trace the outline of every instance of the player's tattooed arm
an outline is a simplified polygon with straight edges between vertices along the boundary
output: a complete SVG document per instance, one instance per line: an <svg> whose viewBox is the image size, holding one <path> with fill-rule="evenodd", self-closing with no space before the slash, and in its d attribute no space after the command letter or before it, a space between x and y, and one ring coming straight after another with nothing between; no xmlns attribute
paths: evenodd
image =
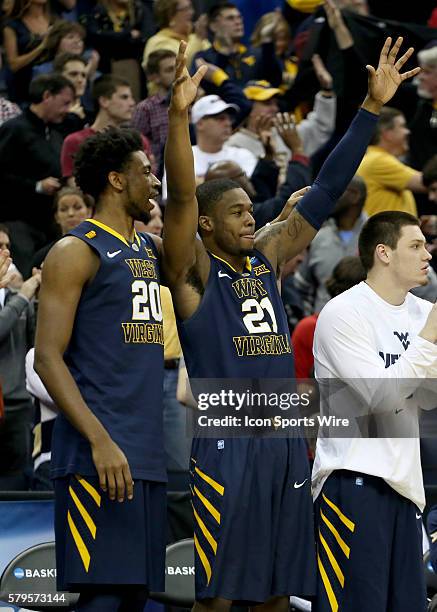
<svg viewBox="0 0 437 612"><path fill-rule="evenodd" d="M315 228L307 222L305 218L296 211L295 206L309 190L308 186L294 193L287 202L280 216L271 223L258 231L256 236L255 247L265 255L271 263L274 269L279 270L280 266L290 259L298 254L309 244L316 233Z"/></svg>

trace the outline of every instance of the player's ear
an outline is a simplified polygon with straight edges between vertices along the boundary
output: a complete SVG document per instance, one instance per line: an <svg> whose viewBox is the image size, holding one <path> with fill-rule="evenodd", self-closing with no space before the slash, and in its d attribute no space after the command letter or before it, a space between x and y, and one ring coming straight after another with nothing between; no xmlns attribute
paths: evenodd
<svg viewBox="0 0 437 612"><path fill-rule="evenodd" d="M199 217L199 226L202 230L210 232L213 230L213 222L211 218L203 215Z"/></svg>
<svg viewBox="0 0 437 612"><path fill-rule="evenodd" d="M375 249L375 257L382 262L386 264L390 263L390 259L391 249L386 245L382 244L378 244Z"/></svg>
<svg viewBox="0 0 437 612"><path fill-rule="evenodd" d="M125 183L124 178L121 173L115 171L111 171L108 175L108 180L110 184L116 191L120 192L124 189Z"/></svg>

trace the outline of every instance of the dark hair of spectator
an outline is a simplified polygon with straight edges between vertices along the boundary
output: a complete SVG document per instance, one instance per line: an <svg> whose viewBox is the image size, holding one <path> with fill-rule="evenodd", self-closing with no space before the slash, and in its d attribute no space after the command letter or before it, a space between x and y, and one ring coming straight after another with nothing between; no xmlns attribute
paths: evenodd
<svg viewBox="0 0 437 612"><path fill-rule="evenodd" d="M366 273L373 267L375 249L378 244L383 244L394 250L396 247L403 227L413 225L420 226L420 221L415 217L408 213L397 211L385 211L372 216L363 227L360 234L358 246L360 259Z"/></svg>
<svg viewBox="0 0 437 612"><path fill-rule="evenodd" d="M98 105L98 101L100 97L108 99L112 97L119 87L130 87L129 81L121 77L116 76L107 74L95 80L92 89L92 97L94 102L97 107Z"/></svg>
<svg viewBox="0 0 437 612"><path fill-rule="evenodd" d="M83 26L76 22L72 22L61 20L54 23L47 36L46 43L46 49L50 57L54 57L57 53L60 44L63 38L69 34L76 33L85 41L86 31Z"/></svg>
<svg viewBox="0 0 437 612"><path fill-rule="evenodd" d="M128 128L120 128L110 127L86 139L79 148L74 161L74 176L77 184L82 191L93 197L98 209L98 200L108 185L108 176L110 172L122 172L130 162L132 153L143 150L143 146L140 134L135 130Z"/></svg>
<svg viewBox="0 0 437 612"><path fill-rule="evenodd" d="M331 298L340 294L354 286L362 281L366 279L366 273L359 257L355 256L347 256L342 258L335 267L330 278L326 282L326 287Z"/></svg>
<svg viewBox="0 0 437 612"><path fill-rule="evenodd" d="M0 232L4 233L5 234L9 237L10 237L10 233L9 228L5 225L0 223Z"/></svg>
<svg viewBox="0 0 437 612"><path fill-rule="evenodd" d="M154 7L154 13L156 22L159 28L161 29L169 27L172 17L176 14L178 6L178 0L155 0Z"/></svg>
<svg viewBox="0 0 437 612"><path fill-rule="evenodd" d="M72 61L78 61L82 63L86 68L87 63L84 57L72 53L66 52L55 57L53 64L53 68L54 72L58 73L62 73L66 64Z"/></svg>
<svg viewBox="0 0 437 612"><path fill-rule="evenodd" d="M215 20L220 14L223 10L228 9L238 9L237 5L231 2L229 2L223 1L213 5L208 12L208 21L210 22Z"/></svg>
<svg viewBox="0 0 437 612"><path fill-rule="evenodd" d="M54 73L50 73L48 74L43 74L38 76L31 81L29 88L29 99L31 103L38 104L42 102L44 93L48 92L53 96L58 94L67 87L76 95L74 85L62 75Z"/></svg>
<svg viewBox="0 0 437 612"><path fill-rule="evenodd" d="M92 197L88 195L83 193L78 187L69 186L65 186L55 193L53 205L55 213L57 211L61 199L67 196L77 196L81 198L87 208L93 209L93 202Z"/></svg>
<svg viewBox="0 0 437 612"><path fill-rule="evenodd" d="M210 216L212 215L217 204L225 192L234 189L241 189L241 186L236 182L230 179L224 178L222 179L214 179L203 183L197 187L196 192L197 201L198 201L199 216ZM198 232L201 232L200 227Z"/></svg>
<svg viewBox="0 0 437 612"><path fill-rule="evenodd" d="M429 187L432 183L437 182L437 155L435 155L431 158L430 158L423 168L423 173L422 177L423 183L425 187Z"/></svg>
<svg viewBox="0 0 437 612"><path fill-rule="evenodd" d="M171 58L175 58L176 54L172 51L167 49L160 49L153 52L149 55L146 67L146 74L151 75L158 74L160 67L160 62L165 59Z"/></svg>
<svg viewBox="0 0 437 612"><path fill-rule="evenodd" d="M381 135L384 130L391 129L395 126L394 122L395 118L399 116L403 116L402 111L392 107L385 106L381 109L380 114L377 121L375 131L372 137L371 142L372 145L377 145L381 139Z"/></svg>

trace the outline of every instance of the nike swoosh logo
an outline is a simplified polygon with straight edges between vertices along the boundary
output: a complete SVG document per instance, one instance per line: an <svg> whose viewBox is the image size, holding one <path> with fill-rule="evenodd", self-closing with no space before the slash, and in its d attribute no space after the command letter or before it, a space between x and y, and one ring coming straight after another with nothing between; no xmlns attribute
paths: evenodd
<svg viewBox="0 0 437 612"><path fill-rule="evenodd" d="M296 489L300 488L306 483L308 479L305 479L303 482L298 484L296 481L294 484L294 488Z"/></svg>
<svg viewBox="0 0 437 612"><path fill-rule="evenodd" d="M111 252L107 251L107 255L109 258L113 258L114 257L123 251L121 249L114 252Z"/></svg>
<svg viewBox="0 0 437 612"><path fill-rule="evenodd" d="M416 513L416 519L420 520L422 517L422 515Z"/></svg>
<svg viewBox="0 0 437 612"><path fill-rule="evenodd" d="M231 276L221 271L218 272L218 277L221 278L226 277L232 280Z"/></svg>
<svg viewBox="0 0 437 612"><path fill-rule="evenodd" d="M395 412L395 414L397 414L404 410L403 408L399 408L401 409L396 409Z"/></svg>

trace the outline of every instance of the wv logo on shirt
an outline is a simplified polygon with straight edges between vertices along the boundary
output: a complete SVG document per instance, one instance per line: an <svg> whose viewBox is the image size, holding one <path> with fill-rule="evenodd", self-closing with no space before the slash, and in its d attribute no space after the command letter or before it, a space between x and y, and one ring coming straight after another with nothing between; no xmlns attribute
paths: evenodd
<svg viewBox="0 0 437 612"><path fill-rule="evenodd" d="M395 331L392 333L399 339L403 346L406 351L410 344L410 342L408 339L409 335L409 332L403 333Z"/></svg>
<svg viewBox="0 0 437 612"><path fill-rule="evenodd" d="M385 362L385 368L387 368L394 364L399 358L401 354L397 354L385 353L380 350L379 355ZM395 331L393 333L399 340L404 348L406 351L410 344L409 337L409 332L404 333Z"/></svg>

